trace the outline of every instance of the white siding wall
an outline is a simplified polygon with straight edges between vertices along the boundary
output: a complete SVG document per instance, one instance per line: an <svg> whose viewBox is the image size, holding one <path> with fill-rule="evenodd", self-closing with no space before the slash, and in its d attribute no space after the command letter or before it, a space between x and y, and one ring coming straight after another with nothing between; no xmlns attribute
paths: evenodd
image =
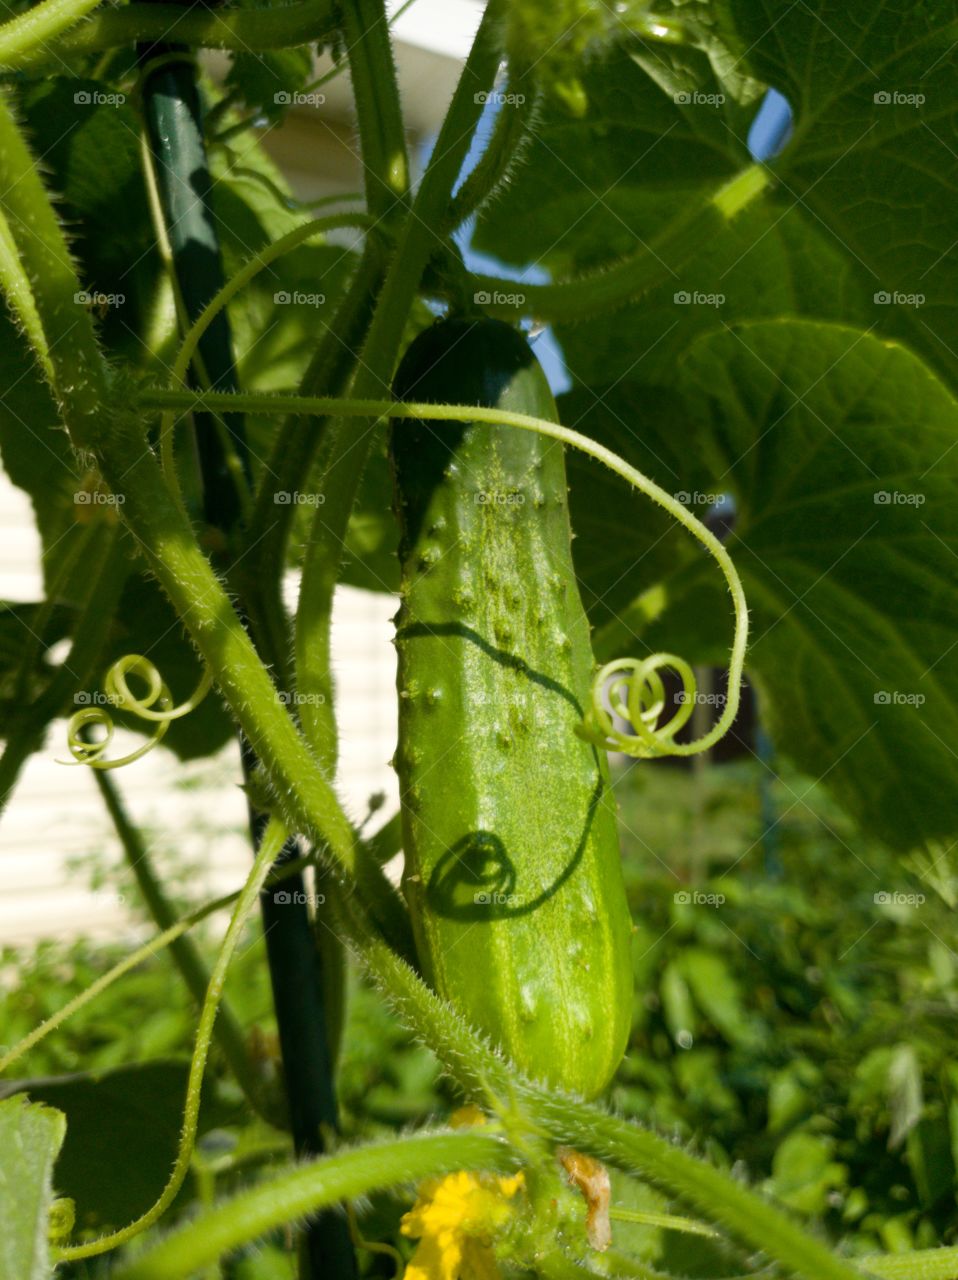
<svg viewBox="0 0 958 1280"><path fill-rule="evenodd" d="M114 934L127 918L128 902L119 900L115 889L92 889L93 860L103 866L123 861L121 851L89 771L56 763L67 757L64 720L53 724L44 750L32 757L0 822L0 941L10 943L80 934ZM169 864L174 874L185 865L192 869L189 892L197 899L238 887L248 870L250 851L244 829L245 813L237 750L232 744L212 759L183 765L162 747L113 775L137 824L144 830L159 865ZM389 763L395 743L395 667L390 620L397 606L393 598L343 587L336 596L333 633L334 665L345 727L338 787L352 817L363 818L370 794L384 790L388 798L376 821L381 823L398 808L397 783ZM26 602L40 598L39 546L28 499L0 472L0 599ZM291 577L288 590L293 597L298 583ZM123 751L123 737L117 735L117 753Z"/></svg>

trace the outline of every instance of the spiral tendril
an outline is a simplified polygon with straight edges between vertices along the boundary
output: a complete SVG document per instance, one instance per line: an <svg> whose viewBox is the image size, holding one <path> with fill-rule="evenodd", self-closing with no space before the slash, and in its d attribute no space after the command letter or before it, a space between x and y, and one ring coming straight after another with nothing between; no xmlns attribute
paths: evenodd
<svg viewBox="0 0 958 1280"><path fill-rule="evenodd" d="M599 669L594 678L589 705L582 723L575 729L580 737L607 750L621 752L637 758L651 758L675 754L675 737L689 720L696 700L697 683L691 667L685 660L673 654L657 653L642 659L623 658L614 660ZM659 722L666 708L665 689L661 672L672 669L683 683L676 712L663 723ZM632 733L618 729L615 717L630 723Z"/></svg>
<svg viewBox="0 0 958 1280"><path fill-rule="evenodd" d="M134 762L149 752L163 740L172 721L186 715L197 707L212 686L212 674L205 671L194 693L183 703L174 706L172 695L155 665L143 655L129 654L117 660L108 670L104 680L104 701L113 709L127 712L157 726L149 740L137 749L118 759L108 760L102 759L114 737L114 721L109 711L101 705L84 707L72 715L67 726L67 746L74 760L57 762L66 765L83 765L104 770L119 768ZM131 674L146 682L146 690L139 698L129 689L128 678ZM88 741L83 731L95 725L105 730L105 736L96 742Z"/></svg>

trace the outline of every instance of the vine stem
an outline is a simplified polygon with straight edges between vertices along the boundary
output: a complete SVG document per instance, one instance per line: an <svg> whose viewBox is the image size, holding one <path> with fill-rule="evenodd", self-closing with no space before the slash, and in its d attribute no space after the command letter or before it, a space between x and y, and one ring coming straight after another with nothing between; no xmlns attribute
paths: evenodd
<svg viewBox="0 0 958 1280"><path fill-rule="evenodd" d="M322 38L332 27L334 7L331 0L300 0L287 6L217 11L195 9L184 13L180 5L134 3L118 9L105 8L84 22L61 34L52 49L37 47L36 43L0 63L11 69L34 69L52 62L62 66L63 60L135 43L162 41L172 37L192 46L227 49L243 52L259 52L304 44ZM95 6L85 1L87 11Z"/></svg>
<svg viewBox="0 0 958 1280"><path fill-rule="evenodd" d="M48 382L52 385L54 378L54 371L43 327L37 310L32 288L19 256L6 217L0 211L0 288L7 297L40 366Z"/></svg>
<svg viewBox="0 0 958 1280"><path fill-rule="evenodd" d="M107 371L86 306L79 302L80 284L61 228L39 176L39 171L16 123L7 93L0 91L0 172L4 176L0 204L32 293L33 306L45 336L52 369L52 388L63 418L77 447L85 447L94 431L101 405L106 401ZM15 308L25 303L22 291L9 299ZM32 323L29 305L22 319L25 329ZM33 8L21 17L27 19L38 10Z"/></svg>
<svg viewBox="0 0 958 1280"><path fill-rule="evenodd" d="M284 412L296 406L300 411L365 417L381 420L387 418L463 422L481 422L530 430L582 451L603 464L666 511L707 549L723 573L733 601L735 628L730 656L727 700L722 714L709 731L692 742L679 744L666 740L660 753L680 756L693 755L711 748L728 730L738 714L748 633L748 609L741 581L729 554L717 537L672 495L605 446L576 431L544 419L493 408L440 404L423 404L258 394L231 396L223 393L194 396L187 392L142 392L139 403L151 408L178 407L198 401L222 410L229 403L248 412Z"/></svg>
<svg viewBox="0 0 958 1280"><path fill-rule="evenodd" d="M687 261L700 247L720 234L731 220L767 189L773 180L769 169L758 163L748 166L719 187L701 203L693 204L648 243L641 243L633 253L591 274L549 284L534 284L484 274L473 276L476 290L489 296L484 308L491 315L514 322L520 316L531 316L541 321L573 323L617 308L676 277L674 267Z"/></svg>
<svg viewBox="0 0 958 1280"><path fill-rule="evenodd" d="M174 1200L189 1170L198 1121L203 1079L215 1022L229 966L247 920L257 905L259 894L285 841L286 831L279 821L272 819L259 847L249 876L239 896L211 973L199 1020L190 1068L182 1130L176 1159L169 1179L161 1195L151 1208L124 1228L83 1244L59 1249L58 1261L69 1261L95 1256L122 1245L155 1223Z"/></svg>
<svg viewBox="0 0 958 1280"><path fill-rule="evenodd" d="M502 1139L488 1133L455 1130L409 1135L348 1150L286 1172L237 1195L170 1236L115 1273L115 1280L173 1280L194 1275L200 1267L214 1262L225 1253L292 1220L375 1189L419 1180L462 1168L507 1172L516 1167L516 1156Z"/></svg>
<svg viewBox="0 0 958 1280"><path fill-rule="evenodd" d="M42 0L38 4L10 19L0 26L0 66L9 67L17 65L19 59L34 52L37 48L55 39L65 31L76 24L99 4L101 0Z"/></svg>

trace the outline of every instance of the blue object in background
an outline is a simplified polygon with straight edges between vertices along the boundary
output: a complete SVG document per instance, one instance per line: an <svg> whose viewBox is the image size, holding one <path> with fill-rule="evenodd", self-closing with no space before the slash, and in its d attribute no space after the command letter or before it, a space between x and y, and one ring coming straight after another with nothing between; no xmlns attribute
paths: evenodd
<svg viewBox="0 0 958 1280"><path fill-rule="evenodd" d="M792 111L786 99L776 89L769 89L751 125L747 141L750 152L754 159L761 161L768 160L779 154L788 142L792 132Z"/></svg>

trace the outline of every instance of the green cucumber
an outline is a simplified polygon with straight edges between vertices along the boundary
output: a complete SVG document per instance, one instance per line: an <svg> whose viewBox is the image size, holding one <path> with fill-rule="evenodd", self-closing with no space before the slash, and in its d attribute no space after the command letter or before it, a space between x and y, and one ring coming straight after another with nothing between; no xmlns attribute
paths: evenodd
<svg viewBox="0 0 958 1280"><path fill-rule="evenodd" d="M594 667L587 621L579 598L571 554L563 446L529 430L484 424L396 420L390 443L401 531L402 603L397 618L399 743L395 762L401 786L405 889L425 978L494 1041L525 1073L590 1097L604 1089L623 1055L628 1035L632 1000L631 925L622 879L614 806L605 756L575 734L586 707ZM521 333L498 321L455 319L438 322L412 342L395 377L395 397L411 403L461 403L494 407L556 420L555 406L542 370Z"/></svg>

